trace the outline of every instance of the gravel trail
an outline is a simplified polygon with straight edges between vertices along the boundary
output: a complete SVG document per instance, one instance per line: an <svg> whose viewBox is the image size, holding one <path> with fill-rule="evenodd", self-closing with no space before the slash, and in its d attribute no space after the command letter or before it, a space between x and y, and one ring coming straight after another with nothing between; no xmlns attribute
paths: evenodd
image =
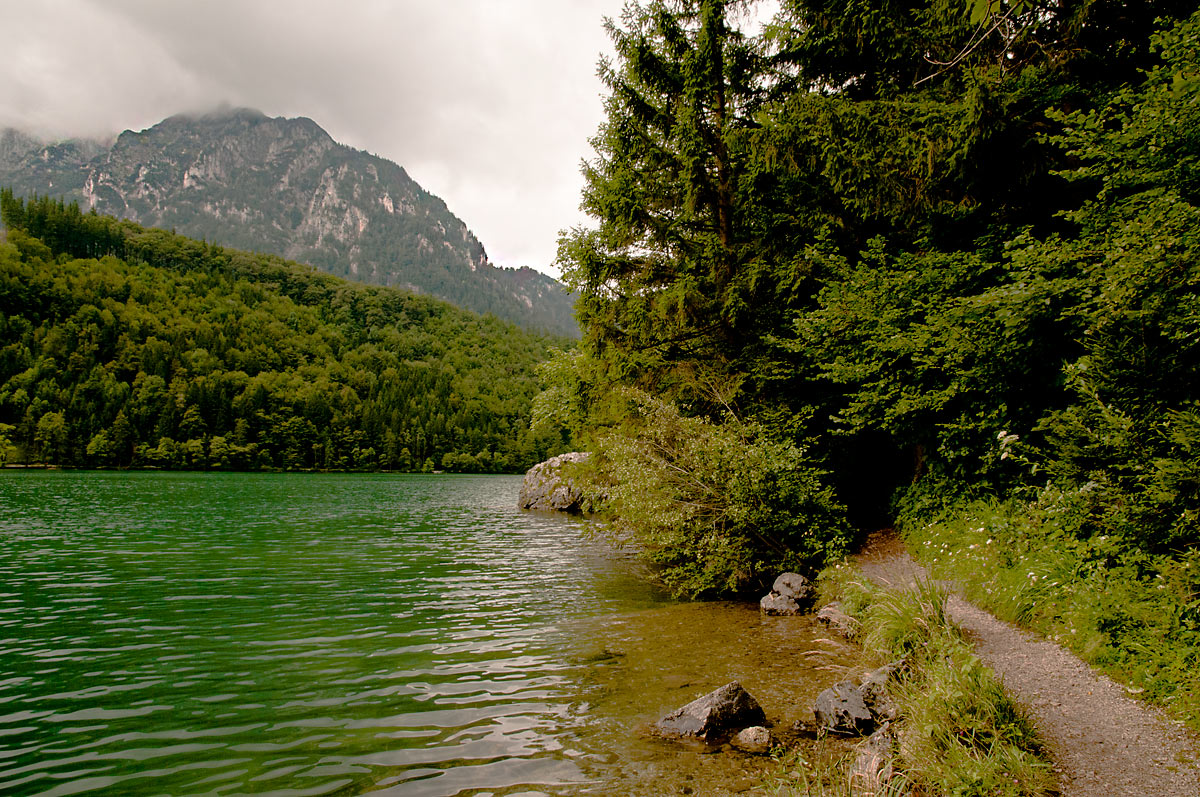
<svg viewBox="0 0 1200 797"><path fill-rule="evenodd" d="M1157 709L1129 697L1122 686L1096 672L1069 651L1038 635L1015 627L952 595L947 606L949 617L965 631L983 662L996 673L1009 693L1028 711L1048 749L1064 797L1200 797L1200 741ZM865 576L881 583L904 585L928 576L923 568L914 562L895 533L874 533L856 561Z"/></svg>

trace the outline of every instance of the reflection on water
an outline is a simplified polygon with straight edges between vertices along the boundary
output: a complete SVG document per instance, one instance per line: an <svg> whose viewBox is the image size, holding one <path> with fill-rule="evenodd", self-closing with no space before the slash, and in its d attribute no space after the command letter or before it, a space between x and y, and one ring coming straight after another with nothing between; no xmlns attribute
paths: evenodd
<svg viewBox="0 0 1200 797"><path fill-rule="evenodd" d="M578 521L515 510L516 477L462 477L0 472L0 794L383 794L427 795L727 793L751 784L758 760L672 745L639 732L661 714L736 677L758 698L777 727L789 726L849 657L802 618L761 618L753 607L730 604L673 604L651 589L634 561L589 538Z"/></svg>

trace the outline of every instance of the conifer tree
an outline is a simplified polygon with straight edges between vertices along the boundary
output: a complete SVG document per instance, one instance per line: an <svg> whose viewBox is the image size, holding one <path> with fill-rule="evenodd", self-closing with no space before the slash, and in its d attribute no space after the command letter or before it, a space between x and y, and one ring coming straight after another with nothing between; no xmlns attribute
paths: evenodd
<svg viewBox="0 0 1200 797"><path fill-rule="evenodd" d="M741 181L745 172L744 134L753 124L753 115L762 100L761 59L755 42L738 31L730 20L746 4L720 0L654 0L646 4L628 3L620 23L606 22L619 60L601 62L600 75L609 89L607 120L592 142L598 157L585 164L584 208L599 222L597 230L576 230L560 242L560 256L566 280L582 294L579 309L589 349L602 358L610 347L619 352L620 370L658 381L678 362L707 363L720 369L736 358L740 335L747 321L745 262L748 252Z"/></svg>

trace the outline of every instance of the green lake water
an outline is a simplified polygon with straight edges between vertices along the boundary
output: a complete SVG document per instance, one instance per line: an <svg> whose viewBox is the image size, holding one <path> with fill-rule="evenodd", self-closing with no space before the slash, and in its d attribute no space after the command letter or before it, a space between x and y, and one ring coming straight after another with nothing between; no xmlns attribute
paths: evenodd
<svg viewBox="0 0 1200 797"><path fill-rule="evenodd" d="M673 603L653 589L635 560L587 534L584 521L515 509L520 477L458 476L28 472L0 471L0 793L21 795L356 794L367 792L417 797L564 794L727 794L752 792L768 762L747 756L654 740L644 730L665 712L736 677L759 699L776 727L786 727L852 663L852 652L823 637L807 618L765 618L751 605Z"/></svg>

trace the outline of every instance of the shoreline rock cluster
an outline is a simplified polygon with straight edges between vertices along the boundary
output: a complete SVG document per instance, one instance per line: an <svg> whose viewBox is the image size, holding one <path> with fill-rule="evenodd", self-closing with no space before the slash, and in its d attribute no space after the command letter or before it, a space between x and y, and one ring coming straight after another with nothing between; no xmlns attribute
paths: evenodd
<svg viewBox="0 0 1200 797"><path fill-rule="evenodd" d="M822 691L815 700L812 709L818 731L846 736L865 737L850 772L852 794L873 795L881 792L894 775L894 756L898 741L891 725L900 714L891 689L907 668L907 663L900 659L865 673L859 682L844 680ZM803 613L812 606L816 591L812 583L796 573L784 573L775 580L770 593L760 600L760 609L766 615L793 615ZM858 622L844 611L840 602L834 601L819 608L815 613L816 620L847 640L854 640L858 635Z"/></svg>
<svg viewBox="0 0 1200 797"><path fill-rule="evenodd" d="M793 730L863 737L850 773L851 789L854 795L874 795L882 792L894 775L893 759L899 742L891 724L898 718L898 710L891 689L908 665L898 660L865 673L859 681L844 680L820 692L812 706L815 725L799 722ZM651 732L665 738L702 741L708 744L726 743L732 748L748 754L767 754L778 740L766 723L766 715L758 701L735 680L665 715L654 724ZM586 495L570 474L570 465L585 463L589 456L586 452L570 452L538 464L525 473L518 501L520 508L578 513L584 512ZM813 611L817 593L814 583L799 574L787 572L776 578L769 593L760 599L760 611L767 616L794 616L813 613L816 620L847 640L858 637L858 624L836 600Z"/></svg>
<svg viewBox="0 0 1200 797"><path fill-rule="evenodd" d="M879 794L895 776L894 757L899 742L892 725L900 715L892 690L909 665L902 659L865 672L859 680L843 680L820 692L811 707L816 724L798 723L794 730L863 738L850 772L852 794L865 795ZM735 680L662 717L654 726L653 732L666 738L697 739L711 744L726 742L734 749L757 755L769 752L778 739L766 725L766 715L759 703ZM784 573L775 580L770 593L760 600L760 610L768 616L789 616L811 612L817 589L810 581L795 573ZM814 612L817 620L848 640L857 637L857 624L835 601Z"/></svg>

